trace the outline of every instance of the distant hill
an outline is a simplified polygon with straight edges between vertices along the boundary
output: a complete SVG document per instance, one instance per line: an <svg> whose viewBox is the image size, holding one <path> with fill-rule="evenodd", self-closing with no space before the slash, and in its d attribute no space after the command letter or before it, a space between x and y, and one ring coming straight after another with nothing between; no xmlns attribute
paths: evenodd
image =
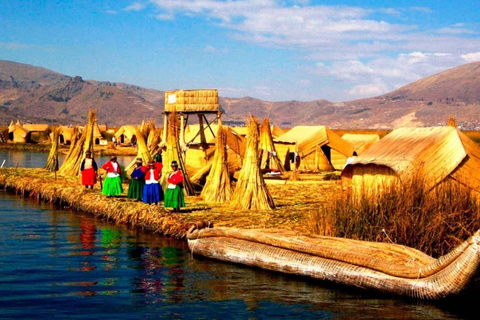
<svg viewBox="0 0 480 320"><path fill-rule="evenodd" d="M480 61L460 66L422 79L384 95L372 98L336 103L320 100L306 102L296 101L271 102L249 97L239 98L230 98L220 97L219 102L226 121L242 121L250 113L260 118L268 117L272 123L285 126L304 124L309 125L326 125L332 128L392 128L402 126L426 126L444 124L450 116L454 116L458 125L463 129L480 130L480 76ZM71 77L39 67L8 61L0 61L0 125L6 125L12 120L42 123L85 124L89 109L97 109L98 122L114 126L125 124L137 124L144 120L154 120L160 125L164 106L164 92L127 84L85 80L78 76Z"/></svg>

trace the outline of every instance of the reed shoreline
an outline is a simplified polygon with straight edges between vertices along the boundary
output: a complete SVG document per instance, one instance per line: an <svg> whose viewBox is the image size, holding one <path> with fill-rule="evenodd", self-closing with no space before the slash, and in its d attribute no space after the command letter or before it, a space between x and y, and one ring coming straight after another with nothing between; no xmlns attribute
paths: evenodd
<svg viewBox="0 0 480 320"><path fill-rule="evenodd" d="M187 206L179 213L174 212L160 205L150 205L125 198L128 185L124 183L124 193L121 197L108 198L102 194L98 182L93 190L84 188L81 184L80 177L72 177L59 175L43 169L17 168L2 168L0 172L0 188L23 196L37 199L37 201L54 203L69 207L77 211L82 211L112 222L137 227L172 238L185 240L188 229L193 225L213 224L216 226L246 228L271 228L291 230L299 232L311 232L308 221L311 214L315 214L327 199L330 192L335 192L341 187L338 180L321 181L301 181L297 182L277 181L268 185L277 206L277 210L267 211L256 211L232 209L229 203L217 204L206 203L200 196L186 196Z"/></svg>

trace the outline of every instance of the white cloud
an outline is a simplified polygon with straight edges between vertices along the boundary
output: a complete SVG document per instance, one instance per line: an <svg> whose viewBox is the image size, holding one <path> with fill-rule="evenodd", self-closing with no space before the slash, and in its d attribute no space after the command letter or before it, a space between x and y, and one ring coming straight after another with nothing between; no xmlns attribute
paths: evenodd
<svg viewBox="0 0 480 320"><path fill-rule="evenodd" d="M157 14L156 17L157 19L162 20L174 20L174 14L170 13L164 13L160 14Z"/></svg>
<svg viewBox="0 0 480 320"><path fill-rule="evenodd" d="M357 85L352 88L348 93L356 98L365 97L370 97L380 95L386 92L385 84L381 83L379 84L369 84Z"/></svg>
<svg viewBox="0 0 480 320"><path fill-rule="evenodd" d="M475 32L471 30L463 28L451 27L446 27L438 30L437 32L443 34L453 34L451 35L460 34L474 34Z"/></svg>
<svg viewBox="0 0 480 320"><path fill-rule="evenodd" d="M476 36L478 26L466 25L460 22L438 27L436 31L427 30L421 23L415 24L416 17L435 13L429 7L410 7L367 9L361 7L316 5L309 1L295 0L150 0L157 10L156 15L159 19L173 19L177 16L202 18L218 27L229 31L229 36L236 40L276 48L286 48L298 53L297 58L310 62L313 68L303 67L302 71L313 77L308 79L302 75L302 80L296 80L296 89L315 86L317 79L339 83L346 93L355 96L375 95L384 93L411 82L469 61L479 61L480 38ZM279 92L270 82L270 87L262 88L249 88L248 95L261 94L264 98ZM219 53L219 49L209 45L204 48L204 52ZM348 97L333 97L333 99L344 100ZM341 91L335 87L336 93Z"/></svg>
<svg viewBox="0 0 480 320"><path fill-rule="evenodd" d="M462 59L468 62L473 62L480 61L480 52L474 52L472 53L464 54L460 56Z"/></svg>
<svg viewBox="0 0 480 320"><path fill-rule="evenodd" d="M125 8L124 10L127 11L140 11L146 8L146 4L141 2L135 2Z"/></svg>
<svg viewBox="0 0 480 320"><path fill-rule="evenodd" d="M217 51L213 46L209 45L207 45L203 50L203 52L210 53L215 53Z"/></svg>

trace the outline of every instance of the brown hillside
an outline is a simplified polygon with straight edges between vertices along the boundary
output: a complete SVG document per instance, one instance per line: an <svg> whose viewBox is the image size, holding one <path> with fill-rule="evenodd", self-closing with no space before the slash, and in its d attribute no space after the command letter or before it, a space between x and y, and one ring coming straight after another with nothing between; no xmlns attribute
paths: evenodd
<svg viewBox="0 0 480 320"><path fill-rule="evenodd" d="M454 117L459 128L471 130L480 130L480 77L480 62L460 66L425 78L384 95L372 98L336 103L320 100L306 102L296 101L271 102L249 97L241 98L220 98L220 107L224 113L223 119L242 121L250 114L263 118L270 118L271 123L282 126L307 125L326 125L332 128L381 128L388 129L404 126L428 126L445 124L450 116ZM164 92L121 83L101 82L90 80L83 80L80 76L70 77L43 68L7 61L0 61L0 125L7 125L12 119L27 122L74 124L85 124L89 108L98 109L97 118L99 122L114 126L139 123L143 120L153 120L160 125L164 106Z"/></svg>

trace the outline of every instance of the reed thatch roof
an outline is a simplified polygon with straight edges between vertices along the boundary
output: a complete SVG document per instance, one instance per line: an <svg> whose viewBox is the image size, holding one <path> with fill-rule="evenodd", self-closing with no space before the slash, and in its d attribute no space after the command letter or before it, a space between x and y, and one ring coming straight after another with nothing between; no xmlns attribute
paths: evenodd
<svg viewBox="0 0 480 320"><path fill-rule="evenodd" d="M341 138L351 143L354 149L354 152L358 155L359 155L369 148L375 143L380 140L380 138L378 134L351 134L347 133L341 136L343 137Z"/></svg>
<svg viewBox="0 0 480 320"><path fill-rule="evenodd" d="M355 176L369 176L370 183L379 183L378 181L388 179L387 176L391 176L401 181L405 181L420 172L427 185L432 187L448 178L452 179L475 190L480 191L480 148L477 144L456 128L447 126L445 127L411 128L404 128L396 129L376 143L346 166L342 174L342 179L355 181ZM362 184L364 179L358 178L357 182Z"/></svg>
<svg viewBox="0 0 480 320"><path fill-rule="evenodd" d="M287 132L274 140L275 145L280 158L284 163L286 170L289 166L288 161L288 153L297 152L301 159L300 170L308 171L331 170L335 169L339 170L343 169L348 157L353 156L353 146L331 130L324 126L297 126Z"/></svg>
<svg viewBox="0 0 480 320"><path fill-rule="evenodd" d="M124 143L125 142L130 142L133 136L136 136L136 127L133 125L122 125L117 131L114 136L117 140L120 140L121 136L123 135L125 139Z"/></svg>
<svg viewBox="0 0 480 320"><path fill-rule="evenodd" d="M49 129L49 125L47 124L25 124L24 123L23 128L29 131L42 132L46 131Z"/></svg>
<svg viewBox="0 0 480 320"><path fill-rule="evenodd" d="M199 89L197 90L183 90L165 91L165 111L168 112L219 112L218 94L218 90L214 89Z"/></svg>
<svg viewBox="0 0 480 320"><path fill-rule="evenodd" d="M326 145L346 156L350 156L353 155L353 146L325 126L296 126L273 141L277 143L290 144L298 145L298 153L308 154L314 151L316 147Z"/></svg>

